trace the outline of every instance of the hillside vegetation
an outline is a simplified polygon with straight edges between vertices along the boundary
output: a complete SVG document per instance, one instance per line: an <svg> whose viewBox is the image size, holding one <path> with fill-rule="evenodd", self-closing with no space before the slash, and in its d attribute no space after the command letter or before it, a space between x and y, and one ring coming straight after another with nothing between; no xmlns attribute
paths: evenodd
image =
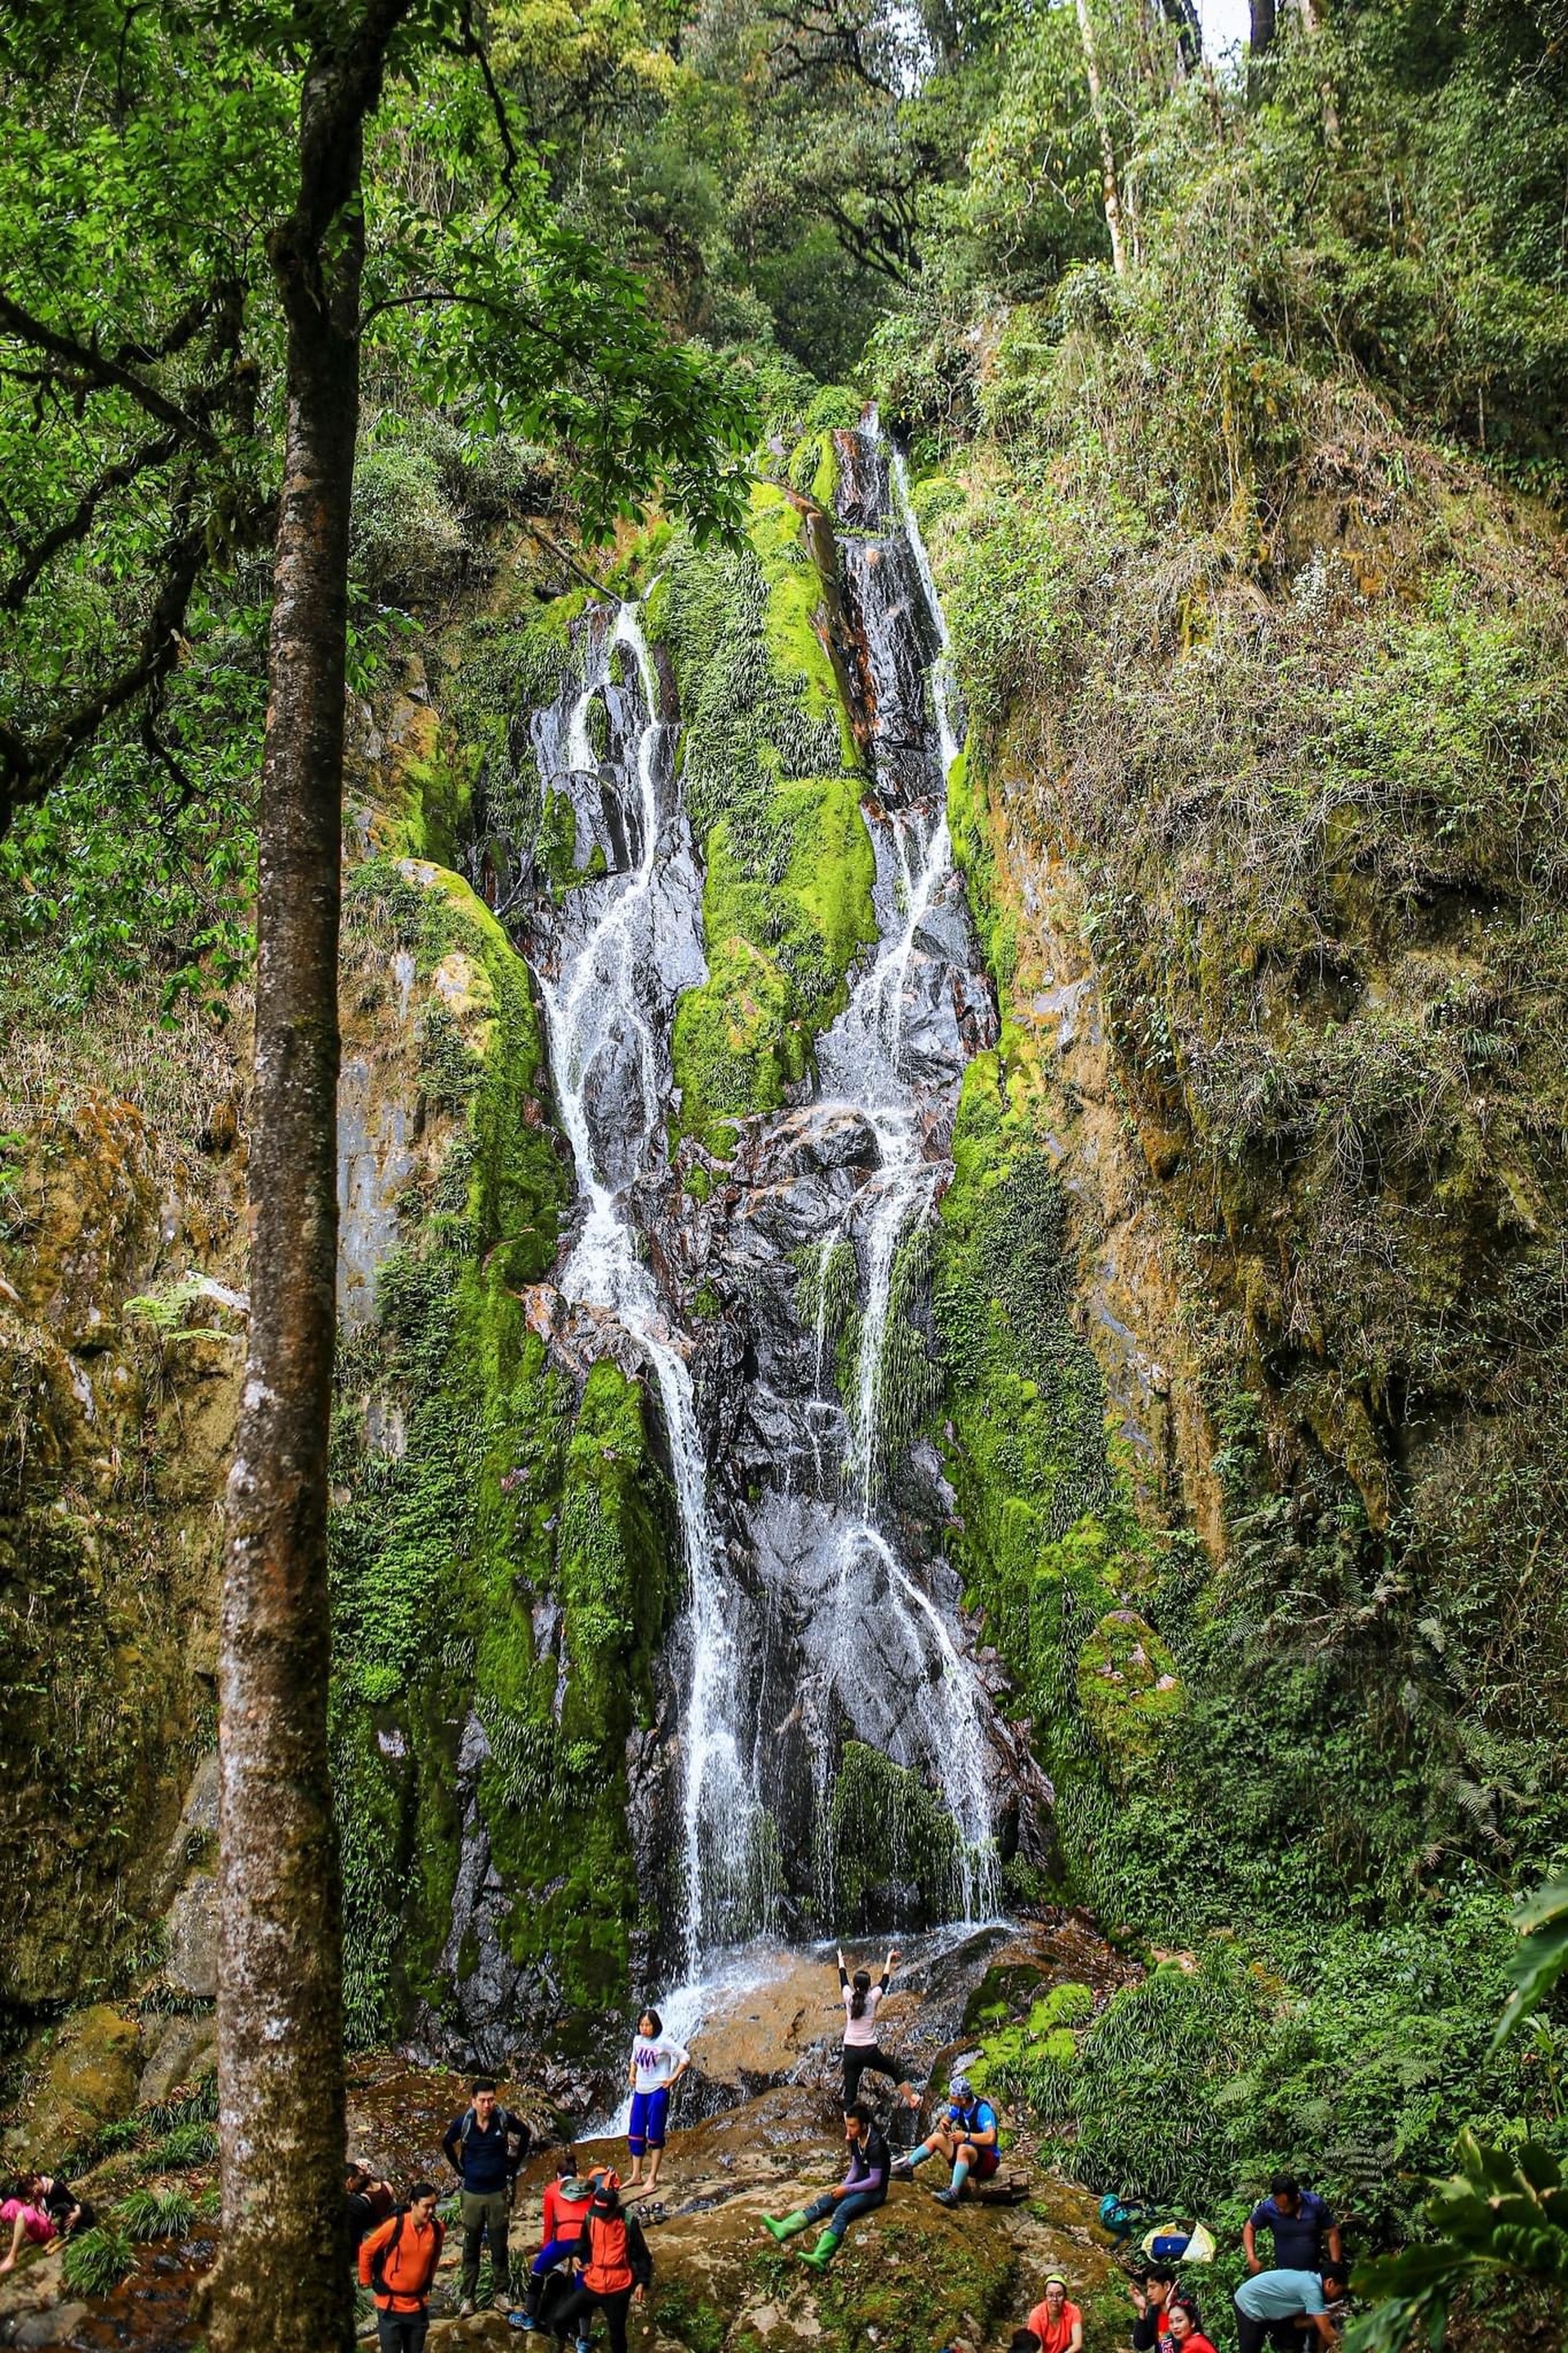
<svg viewBox="0 0 1568 2353"><path fill-rule="evenodd" d="M846 970L871 926L855 745L800 518L831 501L833 433L872 399L909 449L969 732L950 786L955 838L1003 1018L995 1052L972 1063L932 1263L930 1314L899 1376L944 1460L965 1597L1009 1669L1056 1795L1059 1878L1016 1872L1016 1902L1065 1894L1156 1963L1097 2017L998 2030L990 2081L1059 2134L1061 2161L1095 2186L1198 2208L1231 2226L1274 2165L1293 2162L1357 2217L1360 2244L1403 2237L1461 2127L1568 2154L1568 2023L1551 2005L1498 2054L1514 1896L1568 1866L1568 39L1552 0L1363 0L1255 15L1251 59L1203 58L1181 9L1039 1L883 12L869 0L611 0L576 10L496 0L493 62L530 128L560 216L645 279L658 311L755 394L766 437L743 544L704 548L657 520L595 559L617 586L653 589L648 633L679 681L689 807L704 856L710 978L678 1018L688 1138L718 1163L842 1005ZM345 1359L334 1579L339 1611L335 1736L361 1827L349 1882L350 1989L356 2030L388 2034L432 1997L458 1859L456 1819L436 1819L459 1699L492 1736L478 1804L523 1808L562 1761L610 1779L500 1859L551 1892L518 1924L513 1964L549 1960L564 2004L612 2007L639 1948L618 1820L669 1607L668 1494L633 1388L606 1365L574 1410L525 1325L518 1292L547 1271L565 1189L542 1092L539 1013L519 962L464 886L422 897L396 855L481 874L478 846L547 826L517 713L554 689L580 521L547 452L414 396L390 360L372 386L356 495L353 693L363 748L400 691L440 714L417 768L363 754L369 858L351 888L350 996L374 1014L372 948L395 942L420 987L455 945L484 974L494 1017L417 1081L461 1152L426 1170L372 1328ZM26 1250L48 1171L24 1142L50 1091L98 1082L194 1143L210 1106L125 1077L124 1007L174 1065L213 1051L192 1041L243 1020L262 648L257 580L244 554L194 615L166 718L189 788L178 795L129 723L0 842L0 949L16 1011L0 1105L0 1240ZM30 1676L77 1673L93 1654L19 1629L37 1598L15 1540L51 1503L31 1453L5 1455L5 1639ZM563 1711L551 1669L518 1682L501 1641L519 1561L560 1595L578 1672ZM136 1380L122 1440L166 1449L179 1385L145 1332L115 1341ZM92 1717L95 1754L153 1811L145 1732ZM403 1949L386 1943L385 1894L417 1846L429 1872ZM359 1435L367 1397L410 1409L395 1461ZM48 1369L34 1336L11 1348L19 1429ZM1553 2341L1529 2298L1493 2316L1499 2342ZM407 1760L377 1714L416 1685ZM420 1645L438 1590L458 1611L432 1664ZM205 1704L165 1699L184 1756ZM139 1546L148 1492L114 1491ZM175 1635L157 1629L158 1673L177 1672Z"/></svg>

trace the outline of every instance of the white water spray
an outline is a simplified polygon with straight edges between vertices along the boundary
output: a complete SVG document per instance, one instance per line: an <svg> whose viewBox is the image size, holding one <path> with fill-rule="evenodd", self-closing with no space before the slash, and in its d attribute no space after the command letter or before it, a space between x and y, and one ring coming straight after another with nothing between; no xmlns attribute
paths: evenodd
<svg viewBox="0 0 1568 2353"><path fill-rule="evenodd" d="M641 859L620 890L607 894L603 911L555 986L541 978L557 1099L588 1212L580 1236L558 1279L567 1302L608 1314L633 1339L654 1372L668 1432L688 1582L685 1634L690 1676L683 1730L683 1959L696 1968L718 1895L714 1874L746 1871L758 1805L752 1770L730 1713L737 1693L734 1648L715 1565L703 1449L684 1338L674 1328L637 1246L637 1234L599 1164L588 1107L588 1091L600 1057L629 1043L635 1051L642 1121L636 1141L639 1176L664 1164L657 1048L639 995L639 982L655 961L656 875L663 844L658 803L658 765L665 729L658 715L658 684L635 606L624 603L573 715L568 734L568 765L581 772L597 766L588 734L588 712L609 678L614 648L626 647L635 658L647 712L636 754L641 802Z"/></svg>

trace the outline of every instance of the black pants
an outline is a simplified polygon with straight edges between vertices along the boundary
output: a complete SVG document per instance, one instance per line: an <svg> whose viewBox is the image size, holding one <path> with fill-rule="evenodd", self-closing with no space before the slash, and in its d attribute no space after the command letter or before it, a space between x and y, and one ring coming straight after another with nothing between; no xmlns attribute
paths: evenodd
<svg viewBox="0 0 1568 2353"><path fill-rule="evenodd" d="M429 2322L427 2307L416 2313L401 2313L377 2308L379 2353L424 2353Z"/></svg>
<svg viewBox="0 0 1568 2353"><path fill-rule="evenodd" d="M1304 2348L1310 2340L1289 2321L1261 2321L1249 2318L1233 2306L1233 2310L1238 2334L1238 2353L1280 2353L1280 2348L1295 2347Z"/></svg>
<svg viewBox="0 0 1568 2353"><path fill-rule="evenodd" d="M580 2282L568 2299L556 2309L548 2324L561 2337L571 2332L580 2337L586 2333L587 2323L595 2308L604 2310L609 2333L610 2353L626 2353L627 2335L627 2316L633 2292L631 2287L611 2292L595 2292Z"/></svg>
<svg viewBox="0 0 1568 2353"><path fill-rule="evenodd" d="M843 2050L844 2084L843 2094L845 2111L857 2101L862 2073L872 2072L891 2078L895 2084L908 2079L909 2070L900 2059L885 2053L878 2045L858 2047L846 2044Z"/></svg>

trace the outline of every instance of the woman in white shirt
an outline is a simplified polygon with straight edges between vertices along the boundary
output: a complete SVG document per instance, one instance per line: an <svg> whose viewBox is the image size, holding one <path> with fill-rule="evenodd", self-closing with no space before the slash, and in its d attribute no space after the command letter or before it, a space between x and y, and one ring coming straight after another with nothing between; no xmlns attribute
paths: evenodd
<svg viewBox="0 0 1568 2353"><path fill-rule="evenodd" d="M632 2161L627 2188L642 2187L641 2167L646 2153L650 2165L646 2186L650 2190L656 2188L665 2143L668 2112L673 2086L690 2066L689 2052L677 2042L665 2036L658 2012L647 2009L641 2015L628 2068L628 2083L633 2093L627 2140Z"/></svg>
<svg viewBox="0 0 1568 2353"><path fill-rule="evenodd" d="M864 2072L876 2072L892 2078L901 2088L907 2085L908 2071L901 2061L882 2052L879 2044L876 2012L888 1991L893 1971L901 1956L898 1947L890 1947L879 1980L874 1984L868 1970L858 1970L851 1980L841 1947L837 1953L838 1976L846 2013L843 2046L844 2107L847 2114L858 2100L860 2077Z"/></svg>

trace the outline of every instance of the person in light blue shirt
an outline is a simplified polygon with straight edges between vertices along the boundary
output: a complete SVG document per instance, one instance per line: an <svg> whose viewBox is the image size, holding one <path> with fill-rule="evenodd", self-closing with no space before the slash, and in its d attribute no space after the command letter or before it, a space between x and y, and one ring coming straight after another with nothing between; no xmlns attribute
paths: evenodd
<svg viewBox="0 0 1568 2353"><path fill-rule="evenodd" d="M1319 2344L1331 2348L1340 2345L1339 2332L1328 2313L1328 2306L1342 2298L1349 2285L1342 2269L1331 2265L1321 2275L1291 2268L1262 2271L1243 2281L1234 2295L1240 2353L1266 2353L1266 2348L1295 2344L1303 2350Z"/></svg>

